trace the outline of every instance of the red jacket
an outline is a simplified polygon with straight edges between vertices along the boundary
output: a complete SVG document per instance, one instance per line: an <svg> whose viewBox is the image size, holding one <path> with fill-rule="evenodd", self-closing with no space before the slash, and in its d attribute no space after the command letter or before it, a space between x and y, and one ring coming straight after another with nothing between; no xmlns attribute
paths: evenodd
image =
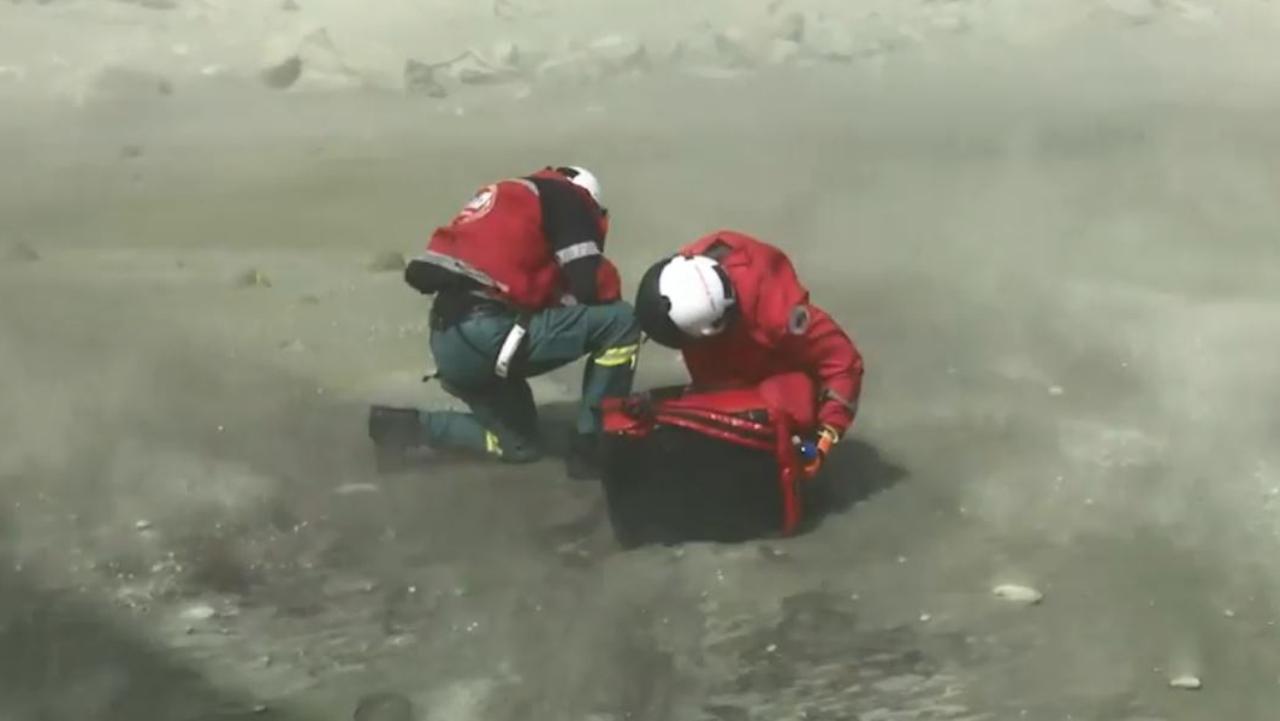
<svg viewBox="0 0 1280 721"><path fill-rule="evenodd" d="M736 295L738 318L721 334L697 341L682 352L694 385L754 385L779 374L803 370L820 388L817 417L819 422L830 426L842 435L854 423L863 372L863 360L853 341L826 312L810 303L808 288L803 287L788 257L776 247L735 231L722 230L701 238L679 250L682 255L708 255L717 259L728 275Z"/></svg>
<svg viewBox="0 0 1280 721"><path fill-rule="evenodd" d="M614 265L600 254L607 229L607 219L603 216L581 223L580 240L575 234L555 239L547 237L544 213L546 204L533 180L551 180L566 185L587 202L582 207L597 208L586 192L551 171L540 171L525 178L502 180L482 188L447 225L436 228L426 249L459 260L495 281L502 295L512 304L526 310L535 311L558 305L570 290L562 267L572 261L557 262L557 242L567 246L580 257L585 252L596 262L595 302L609 302L621 297L620 279Z"/></svg>

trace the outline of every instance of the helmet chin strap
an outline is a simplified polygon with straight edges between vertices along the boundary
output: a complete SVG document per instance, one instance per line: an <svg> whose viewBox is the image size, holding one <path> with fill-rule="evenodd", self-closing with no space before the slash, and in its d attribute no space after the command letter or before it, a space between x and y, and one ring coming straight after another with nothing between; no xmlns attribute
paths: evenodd
<svg viewBox="0 0 1280 721"><path fill-rule="evenodd" d="M724 290L725 306L724 313L703 336L714 336L724 331L739 311L736 290L727 273L717 260L713 269L720 281Z"/></svg>

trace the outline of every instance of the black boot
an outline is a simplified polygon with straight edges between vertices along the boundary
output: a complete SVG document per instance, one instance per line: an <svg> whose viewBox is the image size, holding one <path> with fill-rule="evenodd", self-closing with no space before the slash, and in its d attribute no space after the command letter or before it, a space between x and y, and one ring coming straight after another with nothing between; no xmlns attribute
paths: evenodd
<svg viewBox="0 0 1280 721"><path fill-rule="evenodd" d="M600 436L596 434L575 433L571 439L566 461L566 472L570 479L577 480L596 480L601 478L603 470L602 466L603 460Z"/></svg>
<svg viewBox="0 0 1280 721"><path fill-rule="evenodd" d="M380 473L393 473L403 470L412 465L414 451L425 447L419 411L415 409L394 408L383 406L372 406L368 419L368 435L374 444L376 470Z"/></svg>

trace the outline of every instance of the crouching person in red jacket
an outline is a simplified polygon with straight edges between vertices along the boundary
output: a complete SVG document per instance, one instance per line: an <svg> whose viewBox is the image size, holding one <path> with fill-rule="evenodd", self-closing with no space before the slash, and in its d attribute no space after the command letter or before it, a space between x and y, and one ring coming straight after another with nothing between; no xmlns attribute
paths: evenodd
<svg viewBox="0 0 1280 721"><path fill-rule="evenodd" d="M812 378L817 388L817 426L812 429L813 459L805 469L805 475L812 478L855 420L864 368L861 356L850 336L824 311L812 303L789 258L778 248L739 232L722 230L704 236L650 267L638 287L635 305L637 318L644 332L657 343L681 351L694 388L753 387L772 377L800 371Z"/></svg>

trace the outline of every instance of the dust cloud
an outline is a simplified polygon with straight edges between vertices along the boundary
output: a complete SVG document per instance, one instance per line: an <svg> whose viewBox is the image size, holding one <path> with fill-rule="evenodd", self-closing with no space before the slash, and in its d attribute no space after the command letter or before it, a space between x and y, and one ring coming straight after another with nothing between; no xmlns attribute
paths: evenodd
<svg viewBox="0 0 1280 721"><path fill-rule="evenodd" d="M480 89L465 103L368 92L272 95L231 85L139 103L25 105L5 116L0 205L0 481L4 486L0 710L11 719L349 718L360 696L388 689L408 696L427 719L1262 719L1280 699L1276 631L1280 402L1280 127L1263 90L1277 75L1230 41L1193 54L1187 44L1119 36L1078 38L1059 49L921 59L877 67L779 68L741 77L701 78L659 73L512 97ZM598 487L565 481L555 460L520 468L449 463L415 477L374 477L362 423L370 399L449 401L418 376L427 365L424 301L372 260L387 252L412 253L479 183L561 161L586 164L601 175L614 220L609 246L631 289L649 260L715 227L744 229L788 248L814 296L854 333L869 366L855 448L833 462L845 501L805 535L783 541L618 551L611 542ZM552 425L574 395L575 368L535 383ZM641 385L680 378L676 360L650 346L642 355ZM1017 608L990 595L998 583L1024 583L1044 592L1044 603ZM1199 692L1168 688L1180 673L1203 678Z"/></svg>

